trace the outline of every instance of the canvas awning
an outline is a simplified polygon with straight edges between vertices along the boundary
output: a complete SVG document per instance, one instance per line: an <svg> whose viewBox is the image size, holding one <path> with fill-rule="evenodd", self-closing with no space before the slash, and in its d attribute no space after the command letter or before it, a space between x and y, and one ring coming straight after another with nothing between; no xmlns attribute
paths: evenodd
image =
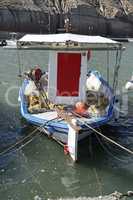
<svg viewBox="0 0 133 200"><path fill-rule="evenodd" d="M89 49L100 50L108 50L106 49L114 50L121 49L122 47L122 43L117 42L107 38L99 36L93 36L81 35L68 33L64 33L62 34L54 34L40 35L42 34L36 35L31 34L26 35L17 41L17 48L22 49L47 49L56 50L60 49L67 50L85 50Z"/></svg>

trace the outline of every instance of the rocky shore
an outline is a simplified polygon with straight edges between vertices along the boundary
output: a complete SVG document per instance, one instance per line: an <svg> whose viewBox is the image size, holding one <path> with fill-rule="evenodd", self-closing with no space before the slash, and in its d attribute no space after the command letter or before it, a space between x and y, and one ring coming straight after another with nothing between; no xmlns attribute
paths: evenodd
<svg viewBox="0 0 133 200"><path fill-rule="evenodd" d="M7 0L1 0L0 8L24 9L33 11L45 11L43 12L49 11L53 11L57 13L59 13L63 11L64 13L67 12L73 8L77 8L77 6L81 6L83 5L91 7L96 9L98 14L99 14L106 17L113 17L125 15L129 15L129 14L133 15L133 1L131 0L11 0L13 1Z"/></svg>
<svg viewBox="0 0 133 200"><path fill-rule="evenodd" d="M11 0L1 0L0 9L0 31L4 31L30 33L49 33L64 32L69 31L74 33L94 35L105 35L111 37L133 37L133 0Z"/></svg>

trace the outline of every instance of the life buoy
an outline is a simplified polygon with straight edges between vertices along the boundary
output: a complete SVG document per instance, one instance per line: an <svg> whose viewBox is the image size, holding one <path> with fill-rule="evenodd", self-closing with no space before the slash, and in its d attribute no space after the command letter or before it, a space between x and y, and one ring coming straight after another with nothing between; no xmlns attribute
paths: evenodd
<svg viewBox="0 0 133 200"><path fill-rule="evenodd" d="M75 105L75 112L80 114L84 114L86 112L87 108L84 102L77 102Z"/></svg>
<svg viewBox="0 0 133 200"><path fill-rule="evenodd" d="M87 54L87 58L89 61L92 55L92 52L89 48Z"/></svg>

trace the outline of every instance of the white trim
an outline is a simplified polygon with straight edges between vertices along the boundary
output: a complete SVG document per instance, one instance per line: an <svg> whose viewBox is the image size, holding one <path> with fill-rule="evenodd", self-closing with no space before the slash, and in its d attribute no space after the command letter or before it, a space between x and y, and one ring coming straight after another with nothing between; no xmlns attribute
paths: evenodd
<svg viewBox="0 0 133 200"><path fill-rule="evenodd" d="M78 155L78 134L69 124L68 126L69 129L68 134L68 148L70 156L74 162L77 161ZM75 125L76 125L76 119L72 119L72 124Z"/></svg>
<svg viewBox="0 0 133 200"><path fill-rule="evenodd" d="M81 72L79 84L79 96L75 97L72 96L68 97L62 96L60 97L56 95L57 91L57 55L59 52L57 51L52 51L50 52L49 63L49 70L48 74L49 78L48 85L48 96L49 100L56 104L73 104L77 102L78 101L84 101L85 99L85 85L86 81L87 67L87 52L83 51L74 51L74 53L81 53ZM60 51L61 54L62 53L67 53L64 51ZM69 53L73 53L73 51L69 51ZM82 52L86 54L83 56Z"/></svg>
<svg viewBox="0 0 133 200"><path fill-rule="evenodd" d="M82 101L86 100L85 99L85 94L86 90L85 92L86 85L86 81L87 77L86 78L87 72L87 53L86 51L84 57L81 52L81 73L79 87L79 99L77 100Z"/></svg>
<svg viewBox="0 0 133 200"><path fill-rule="evenodd" d="M119 44L119 42L117 42L111 39L105 37L97 36L93 36L83 35L68 33L64 33L60 34L43 34L45 35L39 34L28 34L24 36L20 39L19 38L18 42L33 42L38 43L42 42L47 43L53 43L55 42L60 43L64 43L68 41L71 41L80 43L95 44L97 43L102 44Z"/></svg>
<svg viewBox="0 0 133 200"><path fill-rule="evenodd" d="M49 54L49 59L48 74L48 99L51 101L55 103L56 92L57 80L57 51L50 51Z"/></svg>
<svg viewBox="0 0 133 200"><path fill-rule="evenodd" d="M83 35L68 33L63 33L61 34L48 34L44 35L38 34L40 35L35 35L29 34L31 35L26 35L17 41L17 48L20 49L40 49L49 50L47 49L56 50L67 50L65 51L71 50L75 51L76 50L86 50L90 49L95 50L117 50L117 49L121 50L122 48L122 43L117 42L105 37L97 36L91 36Z"/></svg>

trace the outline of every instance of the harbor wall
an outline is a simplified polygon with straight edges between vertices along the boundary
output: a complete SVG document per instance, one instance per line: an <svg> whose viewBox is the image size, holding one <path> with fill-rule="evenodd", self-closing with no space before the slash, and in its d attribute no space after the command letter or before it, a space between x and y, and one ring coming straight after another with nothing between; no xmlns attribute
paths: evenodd
<svg viewBox="0 0 133 200"><path fill-rule="evenodd" d="M64 22L66 18L69 18L69 21L71 25L71 32L79 34L96 35L108 36L113 37L133 37L133 18L127 16L126 18L106 18L98 14L95 9L91 8L83 7L79 7L81 8L75 8L70 11L66 13L54 13L38 11L34 11L21 9L22 10L12 9L6 8L0 9L0 31L14 32L27 33L50 33L65 32L64 26Z"/></svg>
<svg viewBox="0 0 133 200"><path fill-rule="evenodd" d="M84 5L82 6L78 6L77 8L71 9L71 11L69 15L70 22L72 27L72 32L76 33L92 35L99 35L113 37L133 37L133 17L131 16L123 16L111 18L106 18L99 14L95 8L93 7L88 7Z"/></svg>
<svg viewBox="0 0 133 200"><path fill-rule="evenodd" d="M50 15L50 14L46 12L26 10L8 9L4 8L6 9L0 9L0 31L20 32L31 33L42 33L55 32L57 27L58 19L58 15Z"/></svg>

